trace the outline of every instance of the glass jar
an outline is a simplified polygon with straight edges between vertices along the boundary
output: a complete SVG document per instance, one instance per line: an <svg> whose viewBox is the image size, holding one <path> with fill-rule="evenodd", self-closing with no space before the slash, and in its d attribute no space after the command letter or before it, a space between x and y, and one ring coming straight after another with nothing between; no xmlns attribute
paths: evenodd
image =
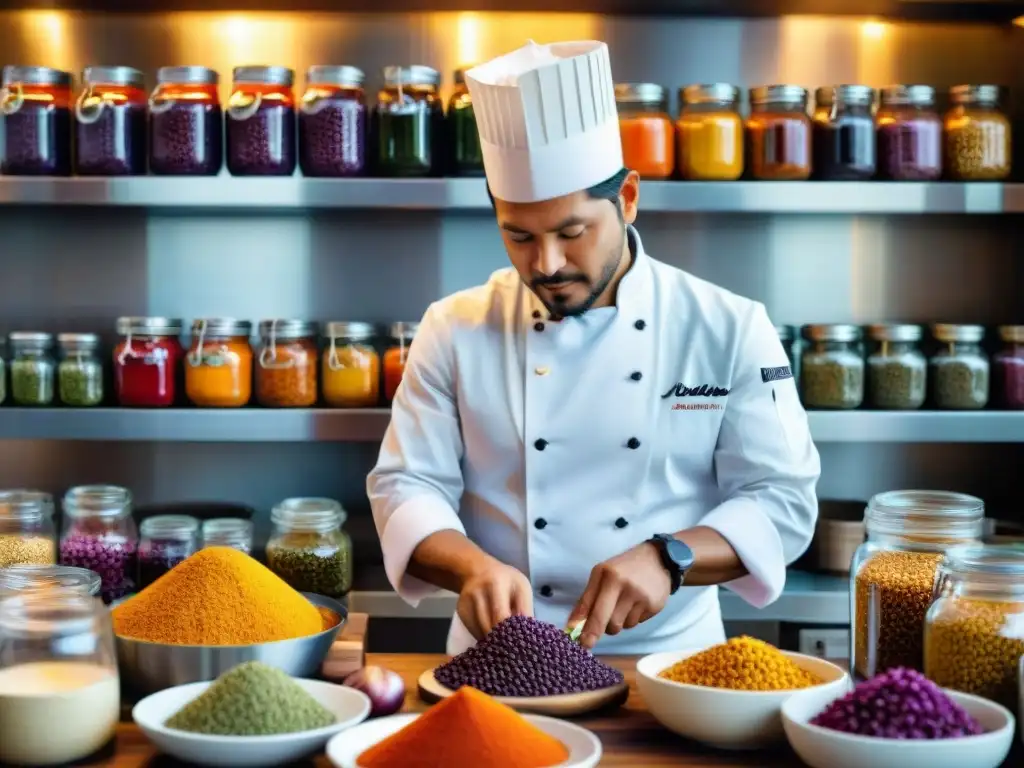
<svg viewBox="0 0 1024 768"><path fill-rule="evenodd" d="M0 159L0 174L19 176L69 176L71 171L71 132L72 75L68 72L37 66L6 66L3 70L0 91L0 135L4 136L3 155Z"/></svg>
<svg viewBox="0 0 1024 768"><path fill-rule="evenodd" d="M997 407L1012 410L1024 409L1024 326L1007 325L998 327L998 333L1003 347L992 357L993 398Z"/></svg>
<svg viewBox="0 0 1024 768"><path fill-rule="evenodd" d="M103 366L97 352L99 345L99 338L96 334L86 333L64 333L57 336L61 358L57 372L59 399L64 405L74 407L92 407L100 404L103 400L104 378Z"/></svg>
<svg viewBox="0 0 1024 768"><path fill-rule="evenodd" d="M923 672L923 641L925 618L932 600L939 564L945 551L957 546L981 541L985 505L981 500L964 494L936 491L893 491L874 495L867 505L864 519L867 539L857 550L851 563L851 667L856 674L866 679L893 667L906 667Z"/></svg>
<svg viewBox="0 0 1024 768"><path fill-rule="evenodd" d="M367 116L363 86L364 72L354 66L313 66L306 73L306 89L302 97L298 116L299 160L302 173L310 177L349 177L362 175L366 171L367 151Z"/></svg>
<svg viewBox="0 0 1024 768"><path fill-rule="evenodd" d="M27 765L59 765L78 761L91 755L113 739L120 717L120 685L110 612L90 596L78 592L49 590L21 593L0 599L0 699L3 709L3 737L0 741L0 762Z"/></svg>
<svg viewBox="0 0 1024 768"><path fill-rule="evenodd" d="M0 599L19 593L52 590L76 592L94 598L99 598L101 587L101 579L95 572L77 567L49 564L47 565L17 565L0 569Z"/></svg>
<svg viewBox="0 0 1024 768"><path fill-rule="evenodd" d="M233 70L233 91L228 102L226 126L227 164L229 172L236 176L292 176L296 167L296 119L293 89L294 70L279 66L244 66Z"/></svg>
<svg viewBox="0 0 1024 768"><path fill-rule="evenodd" d="M787 325L777 325L775 329L779 337L780 342L785 350L791 369L794 370L794 354L795 336L794 327Z"/></svg>
<svg viewBox="0 0 1024 768"><path fill-rule="evenodd" d="M6 353L6 343L4 339L0 339L0 405L2 405L6 399L7 395L7 365L5 361Z"/></svg>
<svg viewBox="0 0 1024 768"><path fill-rule="evenodd" d="M323 395L327 405L340 408L366 408L378 406L380 398L380 386L381 366L379 354L372 344L377 331L372 324L361 322L336 322L327 323L325 330L325 347L322 360Z"/></svg>
<svg viewBox="0 0 1024 768"><path fill-rule="evenodd" d="M922 333L921 326L908 324L877 324L869 327L868 336L875 346L867 358L868 403L872 407L882 409L911 410L920 408L924 403L927 394L926 381L927 361L920 348Z"/></svg>
<svg viewBox="0 0 1024 768"><path fill-rule="evenodd" d="M350 536L342 529L347 516L338 501L320 498L293 498L284 500L273 508L271 515L273 531L266 547L266 556L268 567L296 590L338 598L347 594L352 584L352 545Z"/></svg>
<svg viewBox="0 0 1024 768"><path fill-rule="evenodd" d="M142 175L146 174L147 142L147 99L142 72L127 66L103 67L87 67L82 74L83 89L75 103L75 115L74 166L76 174L84 176L113 176Z"/></svg>
<svg viewBox="0 0 1024 768"><path fill-rule="evenodd" d="M929 380L932 403L936 408L950 410L972 410L984 408L988 401L990 372L989 361L980 345L985 333L984 327L979 325L934 324L932 328L932 335L938 345L929 361Z"/></svg>
<svg viewBox="0 0 1024 768"><path fill-rule="evenodd" d="M927 677L941 687L980 696L995 701L1012 710L1018 709L1018 669L1024 653L1024 633L1020 630L1024 622L1024 550L1014 546L974 545L954 548L948 551L940 564L934 592L934 600L926 615L924 645L924 671Z"/></svg>
<svg viewBox="0 0 1024 768"><path fill-rule="evenodd" d="M53 518L54 511L52 498L49 494L32 490L0 490L0 569L18 565L47 565L56 563L55 528Z"/></svg>
<svg viewBox="0 0 1024 768"><path fill-rule="evenodd" d="M218 93L219 76L216 71L202 66L160 67L157 73L157 84L149 98L150 147L149 168L154 175L186 176L216 176L223 165L224 127L223 112Z"/></svg>
<svg viewBox="0 0 1024 768"><path fill-rule="evenodd" d="M455 70L454 77L455 89L448 103L447 118L452 165L452 171L454 175L463 177L484 176L482 152L472 99L465 81L466 68Z"/></svg>
<svg viewBox="0 0 1024 768"><path fill-rule="evenodd" d="M256 402L265 407L310 407L316 404L318 389L318 371L319 353L317 344L318 326L314 323L297 320L274 320L260 321L258 328L261 346L255 372Z"/></svg>
<svg viewBox="0 0 1024 768"><path fill-rule="evenodd" d="M891 180L932 181L939 179L942 174L942 148L943 126L936 108L934 87L925 85L896 85L881 89L879 108L876 117L878 169L880 178Z"/></svg>
<svg viewBox="0 0 1024 768"><path fill-rule="evenodd" d="M60 563L92 570L100 575L102 582L101 595L104 602L109 603L135 591L137 571L137 529L131 515L132 499L129 490L116 486L95 485L74 487L66 492L63 502L63 523L60 544Z"/></svg>
<svg viewBox="0 0 1024 768"><path fill-rule="evenodd" d="M384 86L379 93L375 116L378 144L375 170L382 176L401 177L431 176L439 172L444 115L442 102L438 90L440 79L439 73L430 67L416 65L409 67L389 66L384 69Z"/></svg>
<svg viewBox="0 0 1024 768"><path fill-rule="evenodd" d="M994 181L1006 179L1011 171L1011 123L1000 107L1000 87L996 85L958 85L951 87L949 95L952 106L944 117L945 143L945 167L949 179L965 181Z"/></svg>
<svg viewBox="0 0 1024 768"><path fill-rule="evenodd" d="M861 329L855 325L838 324L834 325L808 325L803 327L802 335L807 343L801 357L800 386L803 403L808 409L853 409L862 405L864 394L864 362L861 344L862 336Z"/></svg>
<svg viewBox="0 0 1024 768"><path fill-rule="evenodd" d="M185 388L187 397L194 405L202 407L240 407L248 404L251 397L253 370L253 353L250 343L251 323L228 318L196 319L192 325L192 338L191 347L185 358Z"/></svg>
<svg viewBox="0 0 1024 768"><path fill-rule="evenodd" d="M250 555L253 547L253 523L249 520L238 518L215 518L202 522L202 547L220 546L236 549Z"/></svg>
<svg viewBox="0 0 1024 768"><path fill-rule="evenodd" d="M807 111L808 94L805 88L793 85L769 85L750 90L751 113L747 121L747 163L753 179L779 181L809 179L812 168L812 153L811 126Z"/></svg>
<svg viewBox="0 0 1024 768"><path fill-rule="evenodd" d="M9 335L9 340L12 351L11 370L11 392L13 403L20 406L50 406L54 398L55 363L51 353L53 338L51 334L39 332L14 332Z"/></svg>
<svg viewBox="0 0 1024 768"><path fill-rule="evenodd" d="M868 180L874 176L876 169L876 139L873 113L875 90L865 85L839 85L817 88L815 98L815 109L812 119L812 165L814 178L821 180Z"/></svg>
<svg viewBox="0 0 1024 768"><path fill-rule="evenodd" d="M668 113L667 95L663 86L653 83L638 83L634 84L615 84L614 89L622 147L624 167L637 172L643 179L660 180L670 178L675 168L675 131L672 119Z"/></svg>
<svg viewBox="0 0 1024 768"><path fill-rule="evenodd" d="M124 407L169 407L175 404L182 374L181 363L185 353L180 340L184 322L180 319L153 317L121 317L116 320L116 329L121 338L113 353L114 382L118 403Z"/></svg>
<svg viewBox="0 0 1024 768"><path fill-rule="evenodd" d="M744 126L739 110L739 88L729 84L689 85L679 91L681 109L677 123L678 143L678 169L681 177L690 180L719 181L733 181L739 179L744 169Z"/></svg>
<svg viewBox="0 0 1024 768"><path fill-rule="evenodd" d="M139 528L139 542L137 554L139 575L138 580L138 590L145 588L196 552L199 548L198 540L199 522L196 518L184 515L156 515L142 521Z"/></svg>
<svg viewBox="0 0 1024 768"><path fill-rule="evenodd" d="M390 332L391 343L385 353L383 359L383 375L385 400L389 403L393 400L403 376L409 349L418 329L419 323L407 322L397 322L392 324Z"/></svg>

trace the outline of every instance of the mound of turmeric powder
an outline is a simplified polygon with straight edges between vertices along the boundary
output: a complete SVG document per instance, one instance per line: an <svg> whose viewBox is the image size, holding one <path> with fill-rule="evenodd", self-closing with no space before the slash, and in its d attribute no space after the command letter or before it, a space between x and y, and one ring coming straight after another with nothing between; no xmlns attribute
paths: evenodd
<svg viewBox="0 0 1024 768"><path fill-rule="evenodd" d="M823 683L821 679L797 665L779 650L767 643L748 636L729 639L726 643L714 646L680 661L659 673L660 677L674 682L726 689L754 691L769 691L792 690L810 687Z"/></svg>
<svg viewBox="0 0 1024 768"><path fill-rule="evenodd" d="M114 632L121 637L166 644L219 646L224 645L245 645L276 641L311 635L323 631L326 623L316 607L266 567L240 551L225 547L210 547L200 551L175 567L136 595L112 610Z"/></svg>

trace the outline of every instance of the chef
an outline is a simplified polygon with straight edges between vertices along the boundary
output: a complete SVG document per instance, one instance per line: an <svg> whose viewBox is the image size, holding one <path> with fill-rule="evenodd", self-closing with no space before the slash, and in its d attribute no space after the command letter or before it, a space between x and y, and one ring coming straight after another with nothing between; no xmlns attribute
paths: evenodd
<svg viewBox="0 0 1024 768"><path fill-rule="evenodd" d="M813 535L820 464L785 351L763 306L653 259L633 226L640 202L640 179L623 162L608 50L603 42L574 42L543 46L532 44L467 71L497 224L512 266L494 273L486 284L444 298L428 307L413 343L376 466L368 476L367 487L389 580L411 605L442 588L459 594L447 652L462 652L504 618L521 612L561 626L582 626L581 643L599 652L636 654L706 646L725 640L717 592L720 584L760 608L780 597L788 565L802 553Z"/></svg>

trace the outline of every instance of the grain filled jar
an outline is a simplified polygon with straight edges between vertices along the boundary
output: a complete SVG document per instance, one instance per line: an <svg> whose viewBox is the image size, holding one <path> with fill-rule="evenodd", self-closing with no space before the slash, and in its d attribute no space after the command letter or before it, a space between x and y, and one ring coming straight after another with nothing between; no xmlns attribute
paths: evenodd
<svg viewBox="0 0 1024 768"><path fill-rule="evenodd" d="M113 352L114 385L118 403L124 407L169 407L175 404L183 374L181 366L185 352L180 340L183 324L182 319L157 317L119 317L116 322L116 330L120 339Z"/></svg>
<svg viewBox="0 0 1024 768"><path fill-rule="evenodd" d="M812 157L813 177L820 180L867 180L874 176L876 169L876 138L873 112L875 93L871 87L860 85L838 85L818 88L815 95L815 108L812 120Z"/></svg>
<svg viewBox="0 0 1024 768"><path fill-rule="evenodd" d="M983 527L984 505L980 499L963 494L938 491L893 491L875 495L869 502L864 517L867 540L858 549L851 564L851 659L855 673L867 679L890 668L901 666L923 671L923 640L926 615L931 604L939 564L946 551L956 546L979 542Z"/></svg>
<svg viewBox="0 0 1024 768"><path fill-rule="evenodd" d="M390 343L384 355L383 366L384 393L386 401L390 403L394 398L403 376L409 350L412 342L418 329L419 323L407 322L397 322L392 324L390 332Z"/></svg>
<svg viewBox="0 0 1024 768"><path fill-rule="evenodd" d="M60 564L89 569L100 575L102 582L101 595L105 603L109 603L135 591L137 584L137 529L131 515L132 499L130 492L122 487L104 485L77 486L68 490L63 499L63 522L59 550Z"/></svg>
<svg viewBox="0 0 1024 768"><path fill-rule="evenodd" d="M637 172L644 179L661 180L669 178L675 170L675 129L671 118L668 113L667 94L663 86L653 83L615 84L614 93L618 115L624 167Z"/></svg>
<svg viewBox="0 0 1024 768"><path fill-rule="evenodd" d="M936 109L934 88L926 85L895 85L881 89L879 107L876 117L877 143L877 159L879 175L882 179L904 181L934 181L942 176L943 130L942 121Z"/></svg>
<svg viewBox="0 0 1024 768"><path fill-rule="evenodd" d="M0 174L18 176L69 176L71 171L71 142L72 75L68 72L45 67L5 66L0 79L0 135L4 135L3 154L0 158Z"/></svg>
<svg viewBox="0 0 1024 768"><path fill-rule="evenodd" d="M260 348L255 369L256 402L265 407L283 408L292 407L309 407L316 404L318 391L318 326L314 323L298 320L284 320L274 319L261 321L258 327Z"/></svg>
<svg viewBox="0 0 1024 768"><path fill-rule="evenodd" d="M214 518L203 522L201 531L202 547L227 547L235 549L251 555L253 547L253 524L250 520L239 518Z"/></svg>
<svg viewBox="0 0 1024 768"><path fill-rule="evenodd" d="M747 121L747 165L753 179L780 181L809 179L812 169L811 123L807 113L807 90L797 85L769 85L750 90L751 113Z"/></svg>
<svg viewBox="0 0 1024 768"><path fill-rule="evenodd" d="M380 398L381 363L379 355L373 344L377 329L371 324L363 322L336 322L327 323L325 330L325 342L322 361L323 395L326 403L331 407L346 408L365 408L378 406Z"/></svg>
<svg viewBox="0 0 1024 768"><path fill-rule="evenodd" d="M457 176L468 177L484 175L482 152L472 99L465 81L466 68L460 68L454 72L455 89L448 103L447 116L448 132L451 155L452 172Z"/></svg>
<svg viewBox="0 0 1024 768"><path fill-rule="evenodd" d="M76 174L86 176L112 176L145 175L147 165L147 113L148 101L142 71L124 66L104 67L87 67L82 74L83 88L75 103L75 115L74 166Z"/></svg>
<svg viewBox="0 0 1024 768"><path fill-rule="evenodd" d="M690 85L680 89L679 95L681 107L677 124L677 164L680 177L689 180L718 181L732 181L740 178L744 169L744 126L739 111L739 89L728 83Z"/></svg>
<svg viewBox="0 0 1024 768"><path fill-rule="evenodd" d="M11 399L16 406L50 406L54 400L55 380L55 362L52 356L53 337L50 333L36 332L14 332L8 335L12 353L11 366Z"/></svg>
<svg viewBox="0 0 1024 768"><path fill-rule="evenodd" d="M993 398L997 407L1012 410L1024 409L1024 326L1005 325L998 328L1001 347L992 358L992 384Z"/></svg>
<svg viewBox="0 0 1024 768"><path fill-rule="evenodd" d="M199 66L160 67L157 73L157 85L149 97L150 150L149 163L150 171L156 175L183 176L213 176L218 174L223 164L224 142L224 118L218 92L219 74L210 68Z"/></svg>
<svg viewBox="0 0 1024 768"><path fill-rule="evenodd" d="M185 356L185 389L188 400L198 407L240 407L248 404L252 394L253 354L250 343L251 323L229 318L196 319L192 325L192 340L190 350Z"/></svg>
<svg viewBox="0 0 1024 768"><path fill-rule="evenodd" d="M64 405L74 407L92 407L98 405L103 401L104 391L104 369L99 354L99 336L91 333L61 333L57 338L60 354L60 360L57 371L58 392L60 401Z"/></svg>
<svg viewBox="0 0 1024 768"><path fill-rule="evenodd" d="M56 534L53 518L54 509L51 495L33 490L0 490L0 569L18 565L48 565L56 562Z"/></svg>
<svg viewBox="0 0 1024 768"><path fill-rule="evenodd" d="M989 398L990 374L989 360L981 346L985 331L984 326L974 325L934 324L931 333L937 345L929 360L929 380L932 404L936 408L948 410L972 410L984 408Z"/></svg>
<svg viewBox="0 0 1024 768"><path fill-rule="evenodd" d="M349 177L362 175L366 171L367 157L367 114L363 87L364 75L362 70L353 66L312 66L306 72L306 88L300 100L298 118L299 164L303 175L311 177Z"/></svg>
<svg viewBox="0 0 1024 768"><path fill-rule="evenodd" d="M951 106L944 119L945 141L945 167L949 179L967 181L995 181L1007 178L1011 169L1011 123L1000 107L1000 87L996 85L958 85L951 88L949 94Z"/></svg>
<svg viewBox="0 0 1024 768"><path fill-rule="evenodd" d="M293 91L294 71L282 66L244 66L233 69L233 89L226 111L227 168L234 176L291 176L296 169L296 125L295 102Z"/></svg>
<svg viewBox="0 0 1024 768"><path fill-rule="evenodd" d="M139 542L137 555L139 574L138 589L145 588L196 552L199 548L199 522L196 518L185 515L158 515L144 519L139 526Z"/></svg>
<svg viewBox="0 0 1024 768"><path fill-rule="evenodd" d="M953 548L947 552L939 567L934 600L926 615L924 642L924 671L927 677L941 687L976 695L998 702L1015 711L1018 707L1018 669L1024 650L1024 551L1014 546L976 545Z"/></svg>
<svg viewBox="0 0 1024 768"><path fill-rule="evenodd" d="M267 565L296 590L340 598L350 591L352 580L352 545L350 537L342 528L347 516L338 501L322 498L294 498L284 500L273 508L271 515L273 530L266 548Z"/></svg>
<svg viewBox="0 0 1024 768"><path fill-rule="evenodd" d="M75 567L50 564L46 565L18 565L0 569L0 598L14 594L50 590L75 592L94 598L99 598L101 587L101 580L98 574L88 570Z"/></svg>
<svg viewBox="0 0 1024 768"><path fill-rule="evenodd" d="M882 409L913 410L919 408L924 404L927 393L926 383L927 361L920 348L922 333L921 326L909 324L876 324L868 327L868 337L873 347L867 359L868 404L872 407Z"/></svg>
<svg viewBox="0 0 1024 768"><path fill-rule="evenodd" d="M858 326L846 324L808 325L803 327L802 335L806 343L802 352L800 371L800 389L804 406L815 409L851 409L859 407L863 403L865 371L861 344L862 332Z"/></svg>
<svg viewBox="0 0 1024 768"><path fill-rule="evenodd" d="M415 65L410 67L389 66L384 69L384 86L379 92L375 115L377 139L376 170L380 175L394 177L432 176L441 170L444 118L442 101L439 94L440 74L435 70L427 66Z"/></svg>

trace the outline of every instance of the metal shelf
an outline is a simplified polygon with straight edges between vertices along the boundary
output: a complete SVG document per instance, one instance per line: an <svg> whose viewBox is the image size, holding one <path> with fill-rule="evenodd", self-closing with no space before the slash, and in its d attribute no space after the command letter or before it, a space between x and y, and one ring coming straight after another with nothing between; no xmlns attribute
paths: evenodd
<svg viewBox="0 0 1024 768"><path fill-rule="evenodd" d="M282 410L251 408L237 409L163 409L141 410L111 408L80 409L66 408L4 408L0 408L0 439L207 442L379 442L389 422L389 409L308 409ZM809 417L813 436L818 443L1003 443L1024 442L1024 412L853 412L810 412Z"/></svg>
<svg viewBox="0 0 1024 768"><path fill-rule="evenodd" d="M381 179L239 178L224 175L207 178L138 177L132 178L0 178L0 204L44 206L112 206L164 209L217 210L396 209L462 211L489 211L491 207L483 179ZM863 214L995 214L1024 212L1024 184L972 183L823 182L645 182L642 186L642 209L646 212Z"/></svg>

